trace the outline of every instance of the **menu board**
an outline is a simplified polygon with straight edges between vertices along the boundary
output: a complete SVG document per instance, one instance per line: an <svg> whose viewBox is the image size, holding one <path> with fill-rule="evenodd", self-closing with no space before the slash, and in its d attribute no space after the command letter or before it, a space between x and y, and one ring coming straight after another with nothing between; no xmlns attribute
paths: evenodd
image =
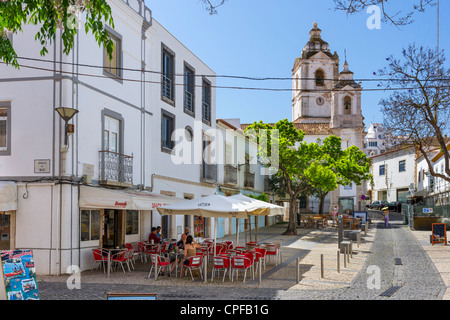
<svg viewBox="0 0 450 320"><path fill-rule="evenodd" d="M446 245L447 245L446 226L446 224L444 223L435 223L433 224L432 225L432 245L434 245L436 243L443 243Z"/></svg>
<svg viewBox="0 0 450 320"><path fill-rule="evenodd" d="M32 250L3 250L1 253L1 264L3 279L0 279L4 281L4 286L6 293L6 300L39 300L39 295L37 286L35 266L33 258L33 254Z"/></svg>
<svg viewBox="0 0 450 320"><path fill-rule="evenodd" d="M200 237L202 238L204 237L204 233L205 221L204 217L196 216L194 216L194 237L196 238Z"/></svg>

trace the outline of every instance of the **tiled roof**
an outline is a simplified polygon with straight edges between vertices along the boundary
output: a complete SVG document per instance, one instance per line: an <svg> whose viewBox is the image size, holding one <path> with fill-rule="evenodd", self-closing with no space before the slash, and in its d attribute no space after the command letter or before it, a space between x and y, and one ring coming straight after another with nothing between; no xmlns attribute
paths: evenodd
<svg viewBox="0 0 450 320"><path fill-rule="evenodd" d="M331 135L332 133L331 129L330 128L330 123L295 123L294 121L294 125L297 130L302 130L307 135ZM252 124L241 124L241 130L244 131L247 127L251 125ZM270 123L270 125L274 126L274 123Z"/></svg>

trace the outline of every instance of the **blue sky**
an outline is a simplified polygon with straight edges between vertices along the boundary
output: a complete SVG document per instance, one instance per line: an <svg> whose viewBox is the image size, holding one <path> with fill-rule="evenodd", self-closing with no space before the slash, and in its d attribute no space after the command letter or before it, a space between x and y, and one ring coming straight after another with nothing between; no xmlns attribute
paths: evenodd
<svg viewBox="0 0 450 320"><path fill-rule="evenodd" d="M275 77L290 78L295 58L299 57L304 46L309 39L309 33L315 20L322 31L322 38L329 43L332 52L336 51L341 59L340 70L344 61L344 50L346 50L350 70L354 72L354 79L375 79L373 73L386 65L388 56L401 57L401 49L412 43L432 48L436 48L436 7L431 7L424 13L416 13L413 24L399 28L391 24L382 22L381 29L369 30L366 23L371 14L365 12L349 16L342 12L334 10L334 0L309 1L305 0L228 0L218 11L217 15L210 15L204 9L200 0L146 0L146 4L152 11L153 17L219 75L231 75L257 77ZM240 118L242 123L250 123L254 121L274 122L285 118L292 120L291 91L281 92L226 89L217 90L217 118ZM362 110L367 128L371 122L383 122L383 117L379 105L379 100L388 94L380 91L363 92L362 101ZM218 78L217 86L235 86L292 89L292 80L274 81L254 81ZM450 43L448 35L444 30L450 30L449 20L444 18L450 11L450 1L442 0L440 7L440 48L445 50L447 58L450 51ZM393 13L399 10L408 11L416 0L397 1L397 7L390 7ZM367 89L376 87L376 82L363 82L362 86Z"/></svg>

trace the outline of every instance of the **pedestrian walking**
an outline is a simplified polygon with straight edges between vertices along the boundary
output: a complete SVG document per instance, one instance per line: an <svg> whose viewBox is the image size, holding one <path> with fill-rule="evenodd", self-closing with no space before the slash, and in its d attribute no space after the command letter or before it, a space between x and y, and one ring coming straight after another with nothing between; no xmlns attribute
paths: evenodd
<svg viewBox="0 0 450 320"><path fill-rule="evenodd" d="M389 224L389 208L387 207L386 207L381 210L384 210L383 215L383 219L385 223L385 228L388 228Z"/></svg>

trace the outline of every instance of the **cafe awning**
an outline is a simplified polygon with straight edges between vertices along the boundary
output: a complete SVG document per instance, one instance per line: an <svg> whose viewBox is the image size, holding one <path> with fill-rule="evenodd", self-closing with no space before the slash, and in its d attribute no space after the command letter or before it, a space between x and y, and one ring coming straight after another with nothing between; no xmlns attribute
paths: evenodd
<svg viewBox="0 0 450 320"><path fill-rule="evenodd" d="M0 182L0 211L13 211L17 210L17 187L16 183L12 182L4 181L6 182Z"/></svg>
<svg viewBox="0 0 450 320"><path fill-rule="evenodd" d="M128 190L117 190L98 187L81 186L80 193L79 207L89 209L108 209L131 210L153 210L161 206L171 204L182 200L176 198L146 191Z"/></svg>

